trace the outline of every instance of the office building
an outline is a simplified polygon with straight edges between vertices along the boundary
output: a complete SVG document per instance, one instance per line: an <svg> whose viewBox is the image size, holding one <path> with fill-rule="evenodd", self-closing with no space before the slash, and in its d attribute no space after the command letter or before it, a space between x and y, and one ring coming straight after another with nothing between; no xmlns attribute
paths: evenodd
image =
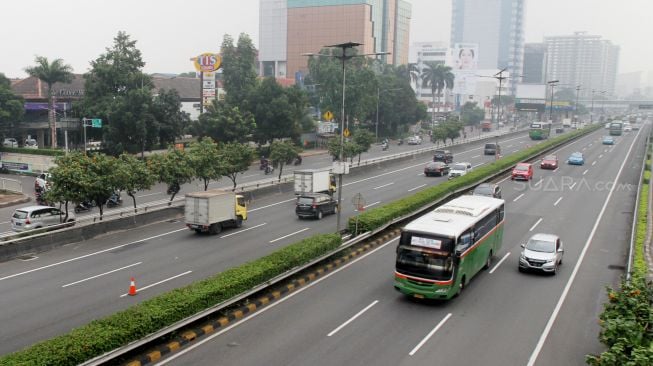
<svg viewBox="0 0 653 366"><path fill-rule="evenodd" d="M524 47L524 56L522 76L522 83L527 84L542 84L546 82L546 74L547 58L546 45L543 43L526 43Z"/></svg>
<svg viewBox="0 0 653 366"><path fill-rule="evenodd" d="M523 64L524 29L523 24L525 0L452 0L451 45L454 49L456 44L477 44L476 64L479 69L506 69L512 75L521 75ZM514 93L514 86L520 80L508 80L509 90Z"/></svg>
<svg viewBox="0 0 653 366"><path fill-rule="evenodd" d="M423 101L430 102L432 99L432 93L431 88L425 85L421 80L420 75L422 75L427 63L432 62L439 64L450 64L449 60L450 50L444 42L414 42L411 46L410 62L415 64L416 69L414 77L417 79L412 84L416 92L416 97Z"/></svg>
<svg viewBox="0 0 653 366"><path fill-rule="evenodd" d="M589 35L585 32L576 32L572 35L544 37L547 48L548 57L547 66L547 80L558 80L562 84L573 86L580 84L581 88L580 94L582 98L591 98L591 90L606 91L608 95L614 94L620 47L596 35Z"/></svg>
<svg viewBox="0 0 653 366"><path fill-rule="evenodd" d="M259 41L259 52L260 72L261 76L274 76L280 78L300 78L307 70L307 58L304 53L317 53L326 45L338 44L350 41L360 43L359 53L390 52L388 56L381 56L382 60L389 64L405 64L408 62L411 4L404 0L260 0Z"/></svg>

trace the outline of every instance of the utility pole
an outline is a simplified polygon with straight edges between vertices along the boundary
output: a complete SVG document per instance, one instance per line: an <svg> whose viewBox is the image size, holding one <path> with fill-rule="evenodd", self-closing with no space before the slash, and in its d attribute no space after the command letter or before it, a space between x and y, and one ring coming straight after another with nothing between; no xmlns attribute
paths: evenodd
<svg viewBox="0 0 653 366"><path fill-rule="evenodd" d="M576 88L576 100L574 112L575 112L574 121L577 122L578 122L578 108L579 92L581 89L581 85L578 85Z"/></svg>
<svg viewBox="0 0 653 366"><path fill-rule="evenodd" d="M559 82L559 80L551 80L553 81L548 81L547 84L551 86L551 95L550 104L549 123L549 137L551 133L552 122L553 124L552 116L553 108L554 88Z"/></svg>

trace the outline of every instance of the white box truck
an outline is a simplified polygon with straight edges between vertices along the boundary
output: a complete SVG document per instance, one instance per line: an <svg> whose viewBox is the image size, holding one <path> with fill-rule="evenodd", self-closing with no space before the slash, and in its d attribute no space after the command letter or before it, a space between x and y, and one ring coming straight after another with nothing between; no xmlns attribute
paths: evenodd
<svg viewBox="0 0 653 366"><path fill-rule="evenodd" d="M322 193L333 194L336 188L335 177L330 173L330 169L327 168L323 169L314 169L294 170L294 191L296 195L299 195L311 193Z"/></svg>
<svg viewBox="0 0 653 366"><path fill-rule="evenodd" d="M562 120L562 124L563 128L566 128L571 127L572 123L572 119L570 118L563 118Z"/></svg>
<svg viewBox="0 0 653 366"><path fill-rule="evenodd" d="M244 197L233 192L219 189L209 190L185 194L185 219L187 227L199 233L206 232L213 234L217 234L221 232L224 227L241 227L242 221L247 219L247 208L244 201Z"/></svg>

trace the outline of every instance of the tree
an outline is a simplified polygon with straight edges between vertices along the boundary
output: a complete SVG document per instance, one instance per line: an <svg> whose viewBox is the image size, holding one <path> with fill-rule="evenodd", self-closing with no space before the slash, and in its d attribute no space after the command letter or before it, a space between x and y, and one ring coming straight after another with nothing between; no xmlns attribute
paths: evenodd
<svg viewBox="0 0 653 366"><path fill-rule="evenodd" d="M279 168L279 180L282 174L284 165L296 158L300 150L290 142L282 141L275 141L271 144L270 151L270 159L275 167L278 166Z"/></svg>
<svg viewBox="0 0 653 366"><path fill-rule="evenodd" d="M223 101L214 100L211 105L207 106L206 112L199 116L199 120L192 125L192 129L195 134L201 137L206 136L211 138L215 141L223 143L228 142L246 142L255 130L256 126L253 115L247 111L242 111L239 107L230 105Z"/></svg>
<svg viewBox="0 0 653 366"><path fill-rule="evenodd" d="M249 97L256 85L257 80L256 65L257 52L252 41L247 34L240 33L236 47L234 46L232 37L227 34L224 35L221 48L223 76L224 87L226 92L226 102L230 105L240 107L241 111L249 110L248 106Z"/></svg>
<svg viewBox="0 0 653 366"><path fill-rule="evenodd" d="M46 194L45 199L49 202L60 202L64 204L64 210L65 214L63 222L67 221L69 215L68 206L68 202L78 203L89 199L89 191L90 183L87 176L87 172L90 161L89 157L80 152L72 152L66 155L55 158L55 166L49 170L50 176L49 181L51 185Z"/></svg>
<svg viewBox="0 0 653 366"><path fill-rule="evenodd" d="M137 158L130 154L121 154L118 159L118 171L112 174L121 175L118 180L120 183L118 189L125 192L132 198L134 210L134 214L137 212L136 205L136 198L135 194L137 191L148 190L154 185L156 178L151 170L147 168L146 163L142 160Z"/></svg>
<svg viewBox="0 0 653 366"><path fill-rule="evenodd" d="M358 159L358 163L360 166L360 161L362 153L369 151L372 144L375 140L375 136L370 132L366 130L362 129L356 129L353 134L353 140L357 146Z"/></svg>
<svg viewBox="0 0 653 366"><path fill-rule="evenodd" d="M483 109L478 107L475 103L471 102L466 102L461 109L461 115L462 123L467 126L475 126L479 124L485 117L485 113Z"/></svg>
<svg viewBox="0 0 653 366"><path fill-rule="evenodd" d="M256 128L253 138L258 144L264 144L275 139L290 138L297 140L301 130L297 118L297 106L293 106L285 90L278 84L273 77L265 78L252 94L250 99L251 103L251 110L254 116L256 123Z"/></svg>
<svg viewBox="0 0 653 366"><path fill-rule="evenodd" d="M112 174L120 171L120 163L116 158L100 153L90 155L87 163L85 175L88 180L87 193L87 197L94 201L99 209L100 213L100 221L103 217L103 208L106 202L114 192L119 191L121 186L125 186L122 180L124 176L120 174Z"/></svg>
<svg viewBox="0 0 653 366"><path fill-rule="evenodd" d="M182 105L180 96L175 89L167 90L161 89L152 101L152 113L159 126L158 133L158 143L159 147L165 147L175 142L177 138L181 137L184 131L190 123L190 118L189 114L181 110Z"/></svg>
<svg viewBox="0 0 653 366"><path fill-rule="evenodd" d="M218 151L219 159L223 167L222 173L232 181L233 185L232 191L236 189L237 183L236 181L238 174L247 171L254 157L254 150L246 144L232 142L220 145Z"/></svg>
<svg viewBox="0 0 653 366"><path fill-rule="evenodd" d="M342 161L346 161L348 159L353 162L353 157L359 153L360 147L353 141L345 140L342 149L343 157ZM336 160L340 158L341 144L339 138L333 138L329 140L327 147L330 154Z"/></svg>
<svg viewBox="0 0 653 366"><path fill-rule="evenodd" d="M218 180L224 173L218 150L218 145L209 137L204 137L198 142L192 143L189 150L189 159L196 177L202 179L204 186L204 190L207 191L210 180Z"/></svg>
<svg viewBox="0 0 653 366"><path fill-rule="evenodd" d="M11 88L10 80L5 77L4 74L0 73L0 137L8 137L8 134L16 130L16 124L23 118L25 109L24 108L24 102L22 97L14 94Z"/></svg>
<svg viewBox="0 0 653 366"><path fill-rule="evenodd" d="M460 132L463 128L463 126L461 122L454 120L450 119L441 124L444 129L446 132L446 138L450 138L452 145L455 139L460 137Z"/></svg>
<svg viewBox="0 0 653 366"><path fill-rule="evenodd" d="M442 92L445 88L452 89L454 85L454 76L451 71L451 67L445 66L444 64L434 61L428 61L424 63L427 67L422 72L421 78L426 85L431 88L433 105L432 112L432 121L435 121L435 108L436 104L435 100L436 94L438 98L437 108L439 113L440 99Z"/></svg>
<svg viewBox="0 0 653 366"><path fill-rule="evenodd" d="M431 138L433 142L442 141L445 146L446 144L446 140L448 137L448 130L445 124L438 124L440 125L434 127L432 131L432 135Z"/></svg>
<svg viewBox="0 0 653 366"><path fill-rule="evenodd" d="M52 87L56 82L70 83L72 80L72 66L63 63L65 62L61 59L54 59L51 64L46 57L40 56L36 56L35 61L36 65L25 69L26 73L33 77L35 77L46 83L48 88L48 116L52 148L56 148L57 144L57 139L55 121L55 111L53 101Z"/></svg>
<svg viewBox="0 0 653 366"><path fill-rule="evenodd" d="M177 150L170 146L166 154L153 154L147 161L148 168L155 174L157 180L162 183L166 183L169 188L173 188L169 204L170 205L182 184L190 183L195 176L195 172L190 161L189 155L183 150Z"/></svg>
<svg viewBox="0 0 653 366"><path fill-rule="evenodd" d="M195 71L189 71L191 72L186 72L178 74L177 77L184 77L197 78L197 72Z"/></svg>

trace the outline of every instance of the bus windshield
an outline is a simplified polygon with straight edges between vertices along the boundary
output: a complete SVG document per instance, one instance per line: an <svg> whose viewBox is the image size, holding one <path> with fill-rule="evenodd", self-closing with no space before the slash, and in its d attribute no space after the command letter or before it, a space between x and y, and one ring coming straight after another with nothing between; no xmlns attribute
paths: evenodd
<svg viewBox="0 0 653 366"><path fill-rule="evenodd" d="M439 237L423 236L406 232L402 234L400 243L397 249L397 255L396 268L399 272L410 275L435 280L446 280L452 278L453 268L453 257L452 253L453 243L452 239Z"/></svg>

